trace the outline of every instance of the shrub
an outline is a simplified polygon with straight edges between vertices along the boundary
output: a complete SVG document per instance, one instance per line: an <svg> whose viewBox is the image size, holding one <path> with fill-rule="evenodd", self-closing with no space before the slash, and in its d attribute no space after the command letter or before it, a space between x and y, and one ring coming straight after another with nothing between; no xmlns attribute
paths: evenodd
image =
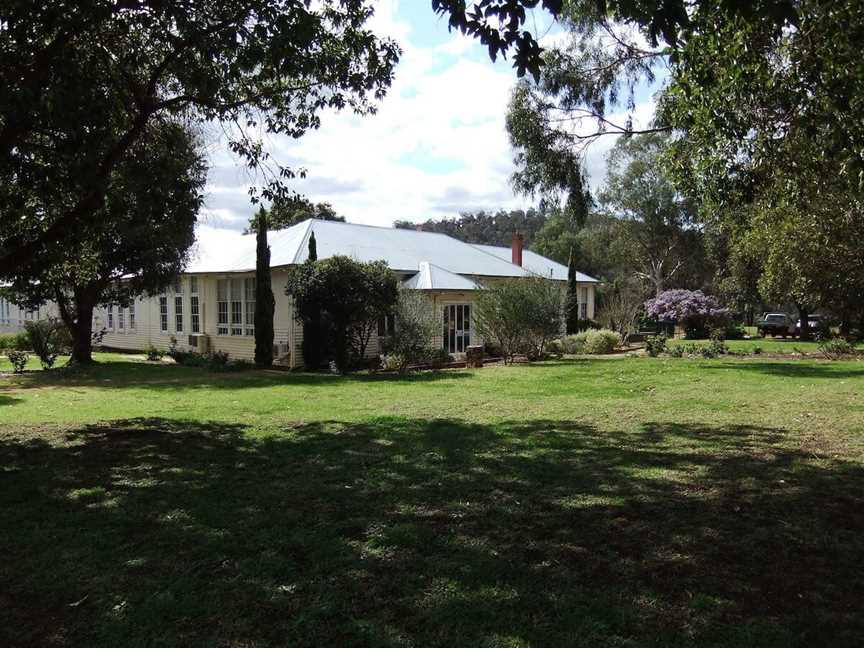
<svg viewBox="0 0 864 648"><path fill-rule="evenodd" d="M835 360L843 356L854 353L854 346L847 341L841 338L831 338L820 341L818 347L821 353L830 359Z"/></svg>
<svg viewBox="0 0 864 648"><path fill-rule="evenodd" d="M432 355L438 351L446 353L443 349L435 349L431 346L432 338L439 330L440 322L437 311L431 301L420 292L411 290L400 290L393 312L394 331L386 340L384 347L384 355L390 355L388 369L399 369L399 367L389 365L401 360L402 370L410 365L431 362Z"/></svg>
<svg viewBox="0 0 864 648"><path fill-rule="evenodd" d="M401 354L395 353L385 353L380 356L380 368L385 371L394 371L403 372L410 364Z"/></svg>
<svg viewBox="0 0 864 648"><path fill-rule="evenodd" d="M728 310L721 307L715 298L698 291L676 289L665 291L655 298L647 301L645 305L646 315L661 322L676 322L683 327L688 338L704 337L709 327L723 324L728 317Z"/></svg>
<svg viewBox="0 0 864 648"><path fill-rule="evenodd" d="M763 350L761 346L754 346L752 349L752 353L755 355L759 355L761 354Z"/></svg>
<svg viewBox="0 0 864 648"><path fill-rule="evenodd" d="M449 353L444 348L434 348L429 351L427 358L427 360L432 368L439 368L449 363L452 359Z"/></svg>
<svg viewBox="0 0 864 648"><path fill-rule="evenodd" d="M382 261L364 263L345 256L337 255L321 261L308 261L291 269L285 293L293 297L297 319L304 324L304 336L313 332L316 338L315 344L304 344L304 360L307 367L317 369L325 359L332 359L340 373L348 372L364 357L367 343L376 329L379 318L390 313L398 300L398 280L396 274Z"/></svg>
<svg viewBox="0 0 864 648"><path fill-rule="evenodd" d="M26 331L23 331L12 334L0 335L0 350L17 350L22 351L29 350L29 340Z"/></svg>
<svg viewBox="0 0 864 648"><path fill-rule="evenodd" d="M17 350L9 350L6 355L13 367L13 372L17 374L23 373L30 356L25 351Z"/></svg>
<svg viewBox="0 0 864 648"><path fill-rule="evenodd" d="M43 368L48 369L52 368L61 352L68 349L69 335L65 325L57 319L48 319L24 322L30 348L39 358Z"/></svg>
<svg viewBox="0 0 864 648"><path fill-rule="evenodd" d="M622 340L621 335L617 332L606 329L599 329L585 332L584 345L583 352L589 354L606 354L611 353L621 344ZM579 334L576 337L578 338L584 334Z"/></svg>
<svg viewBox="0 0 864 648"><path fill-rule="evenodd" d="M583 351L585 344L585 337L587 337L587 332L588 331L574 335L570 335L560 339L564 353L572 355L581 353Z"/></svg>
<svg viewBox="0 0 864 648"><path fill-rule="evenodd" d="M546 348L546 352L551 355L559 357L564 353L563 347L563 343L561 339L555 339L547 343Z"/></svg>
<svg viewBox="0 0 864 648"><path fill-rule="evenodd" d="M681 358L684 354L685 349L685 345L681 344L674 345L668 348L668 352L671 357L677 358Z"/></svg>
<svg viewBox="0 0 864 648"><path fill-rule="evenodd" d="M154 362L161 361L165 353L150 343L144 350L145 355L147 360Z"/></svg>
<svg viewBox="0 0 864 648"><path fill-rule="evenodd" d="M211 370L216 371L227 371L229 368L230 354L227 352L218 350L211 352L208 356L208 365Z"/></svg>
<svg viewBox="0 0 864 648"><path fill-rule="evenodd" d="M547 343L561 332L563 321L563 295L560 287L549 279L537 278L510 280L497 283L477 292L475 299L474 318L475 327L482 338L501 348L505 361L512 362L515 355L523 353L531 359L542 357Z"/></svg>
<svg viewBox="0 0 864 648"><path fill-rule="evenodd" d="M661 334L646 337L646 351L650 357L655 357L667 351L667 340L666 336Z"/></svg>

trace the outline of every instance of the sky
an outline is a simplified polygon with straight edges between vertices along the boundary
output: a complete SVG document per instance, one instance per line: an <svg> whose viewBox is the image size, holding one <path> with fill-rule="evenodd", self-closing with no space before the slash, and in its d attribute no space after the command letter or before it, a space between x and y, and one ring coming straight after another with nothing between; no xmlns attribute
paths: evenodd
<svg viewBox="0 0 864 648"><path fill-rule="evenodd" d="M393 84L374 115L356 116L348 112L323 114L321 128L295 140L279 136L265 139L266 148L279 163L307 169L307 178L292 181L290 187L315 202L328 202L350 222L389 227L396 220L422 221L456 216L465 211L529 208L535 201L512 192L513 154L505 129L505 115L510 92L518 77L509 60L490 61L486 49L475 40L448 30L446 18L435 16L429 0L376 0L371 26L378 35L394 37L403 50ZM215 234L219 229L243 230L255 208L249 202L250 173L230 155L223 141L218 139L209 145L210 169L200 229ZM604 157L614 139L610 136L590 150L585 164L593 187L601 185L605 166ZM553 39L559 31L549 15L539 11L529 18L528 26L539 39ZM648 118L654 109L649 93L643 92L636 112Z"/></svg>

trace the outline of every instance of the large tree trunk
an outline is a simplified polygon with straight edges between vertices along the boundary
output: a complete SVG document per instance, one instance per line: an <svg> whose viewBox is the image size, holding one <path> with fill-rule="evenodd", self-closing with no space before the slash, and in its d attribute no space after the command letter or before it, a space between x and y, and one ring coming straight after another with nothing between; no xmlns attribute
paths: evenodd
<svg viewBox="0 0 864 648"><path fill-rule="evenodd" d="M56 300L61 318L68 329L72 340L71 356L68 365L85 365L93 363L92 352L92 324L95 301L89 294L93 291L74 289L73 294L73 303L70 304L67 296L60 288L55 289Z"/></svg>
<svg viewBox="0 0 864 648"><path fill-rule="evenodd" d="M800 330L800 340L809 340L812 338L809 325L809 307L799 304L795 304L799 312L799 318L801 323Z"/></svg>
<svg viewBox="0 0 864 648"><path fill-rule="evenodd" d="M273 363L274 349L273 345L274 335L274 322L275 304L272 286L270 263L270 249L267 242L268 228L266 213L262 207L258 214L257 231L256 276L255 347L254 357L256 366L263 368L271 367Z"/></svg>

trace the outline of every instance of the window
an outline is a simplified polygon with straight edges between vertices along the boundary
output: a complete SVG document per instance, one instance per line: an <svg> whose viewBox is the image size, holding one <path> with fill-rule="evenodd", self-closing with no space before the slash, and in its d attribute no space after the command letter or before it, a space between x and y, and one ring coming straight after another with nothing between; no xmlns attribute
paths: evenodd
<svg viewBox="0 0 864 648"><path fill-rule="evenodd" d="M183 299L182 295L177 294L174 299L175 313L175 331L179 333L183 332Z"/></svg>
<svg viewBox="0 0 864 648"><path fill-rule="evenodd" d="M161 332L166 333L168 330L168 307L167 296L163 295L159 297L160 325Z"/></svg>
<svg viewBox="0 0 864 648"><path fill-rule="evenodd" d="M194 276L189 276L190 307L190 325L192 333L201 333L201 311L198 282L198 277Z"/></svg>
<svg viewBox="0 0 864 648"><path fill-rule="evenodd" d="M117 314L117 326L119 331L125 331L125 325L124 308L120 305L118 305Z"/></svg>
<svg viewBox="0 0 864 648"><path fill-rule="evenodd" d="M129 318L128 319L129 329L134 331L136 326L135 317L135 302L134 297L130 302L128 309Z"/></svg>
<svg viewBox="0 0 864 648"><path fill-rule="evenodd" d="M462 353L470 344L470 304L450 304L444 306L443 348L450 353Z"/></svg>
<svg viewBox="0 0 864 648"><path fill-rule="evenodd" d="M110 331L114 329L114 309L113 305L108 305L107 310L107 327Z"/></svg>
<svg viewBox="0 0 864 648"><path fill-rule="evenodd" d="M393 315L387 315L378 319L378 337L392 336L395 332L395 319Z"/></svg>
<svg viewBox="0 0 864 648"><path fill-rule="evenodd" d="M248 278L244 280L245 300L245 335L250 336L254 336L255 332L254 326L256 305L255 301L256 295L256 282L254 278Z"/></svg>
<svg viewBox="0 0 864 648"><path fill-rule="evenodd" d="M238 278L230 280L231 316L231 335L243 335L243 281Z"/></svg>
<svg viewBox="0 0 864 648"><path fill-rule="evenodd" d="M10 315L9 302L5 299L0 298L0 324L7 325L7 327L10 323Z"/></svg>
<svg viewBox="0 0 864 648"><path fill-rule="evenodd" d="M581 295L579 301L579 319L588 319L587 301L588 303L588 288L583 287L580 290Z"/></svg>
<svg viewBox="0 0 864 648"><path fill-rule="evenodd" d="M183 292L182 287L182 278L179 277L174 280L173 287L173 291L175 294L182 295Z"/></svg>
<svg viewBox="0 0 864 648"><path fill-rule="evenodd" d="M255 278L231 278L217 281L217 335L246 336L254 336L255 296Z"/></svg>
<svg viewBox="0 0 864 648"><path fill-rule="evenodd" d="M217 335L228 335L228 280L223 279L217 281Z"/></svg>

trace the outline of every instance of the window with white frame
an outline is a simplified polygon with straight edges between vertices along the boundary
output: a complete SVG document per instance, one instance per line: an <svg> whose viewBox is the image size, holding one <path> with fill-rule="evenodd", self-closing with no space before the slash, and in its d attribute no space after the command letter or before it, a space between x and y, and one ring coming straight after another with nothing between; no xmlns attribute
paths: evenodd
<svg viewBox="0 0 864 648"><path fill-rule="evenodd" d="M198 291L198 282L197 277L192 276L189 280L190 290L190 315L191 333L200 333L200 305Z"/></svg>
<svg viewBox="0 0 864 648"><path fill-rule="evenodd" d="M168 332L168 305L167 296L161 295L159 298L160 326L160 331L164 333Z"/></svg>
<svg viewBox="0 0 864 648"><path fill-rule="evenodd" d="M221 279L217 281L217 335L228 335L229 331L228 325L229 319L228 315L229 311L229 306L228 302L229 296L229 284L227 279Z"/></svg>
<svg viewBox="0 0 864 648"><path fill-rule="evenodd" d="M129 302L128 313L129 317L128 318L129 329L134 331L136 327L135 308L135 302L134 298Z"/></svg>
<svg viewBox="0 0 864 648"><path fill-rule="evenodd" d="M579 307L580 311L579 316L582 319L587 319L588 317L587 303L588 299L588 288L582 287L580 290L581 294L581 298L579 300Z"/></svg>
<svg viewBox="0 0 864 648"><path fill-rule="evenodd" d="M240 278L230 279L231 317L231 335L243 335L243 282Z"/></svg>
<svg viewBox="0 0 864 648"><path fill-rule="evenodd" d="M7 326L10 324L10 306L8 300L0 297L0 323Z"/></svg>
<svg viewBox="0 0 864 648"><path fill-rule="evenodd" d="M118 304L117 313L117 327L118 331L125 331L125 324L124 309L122 305Z"/></svg>
<svg viewBox="0 0 864 648"><path fill-rule="evenodd" d="M231 278L217 281L217 334L237 336L245 335L254 336L255 286L254 279Z"/></svg>
<svg viewBox="0 0 864 648"><path fill-rule="evenodd" d="M175 321L175 330L178 334L183 332L183 299L182 294L177 294L179 295L175 295L174 301Z"/></svg>
<svg viewBox="0 0 864 648"><path fill-rule="evenodd" d="M107 306L107 329L114 331L114 308L112 303Z"/></svg>
<svg viewBox="0 0 864 648"><path fill-rule="evenodd" d="M256 296L256 282L255 278L247 278L244 280L245 298L245 335L250 336L254 336L255 332L254 325L256 304L255 300Z"/></svg>

